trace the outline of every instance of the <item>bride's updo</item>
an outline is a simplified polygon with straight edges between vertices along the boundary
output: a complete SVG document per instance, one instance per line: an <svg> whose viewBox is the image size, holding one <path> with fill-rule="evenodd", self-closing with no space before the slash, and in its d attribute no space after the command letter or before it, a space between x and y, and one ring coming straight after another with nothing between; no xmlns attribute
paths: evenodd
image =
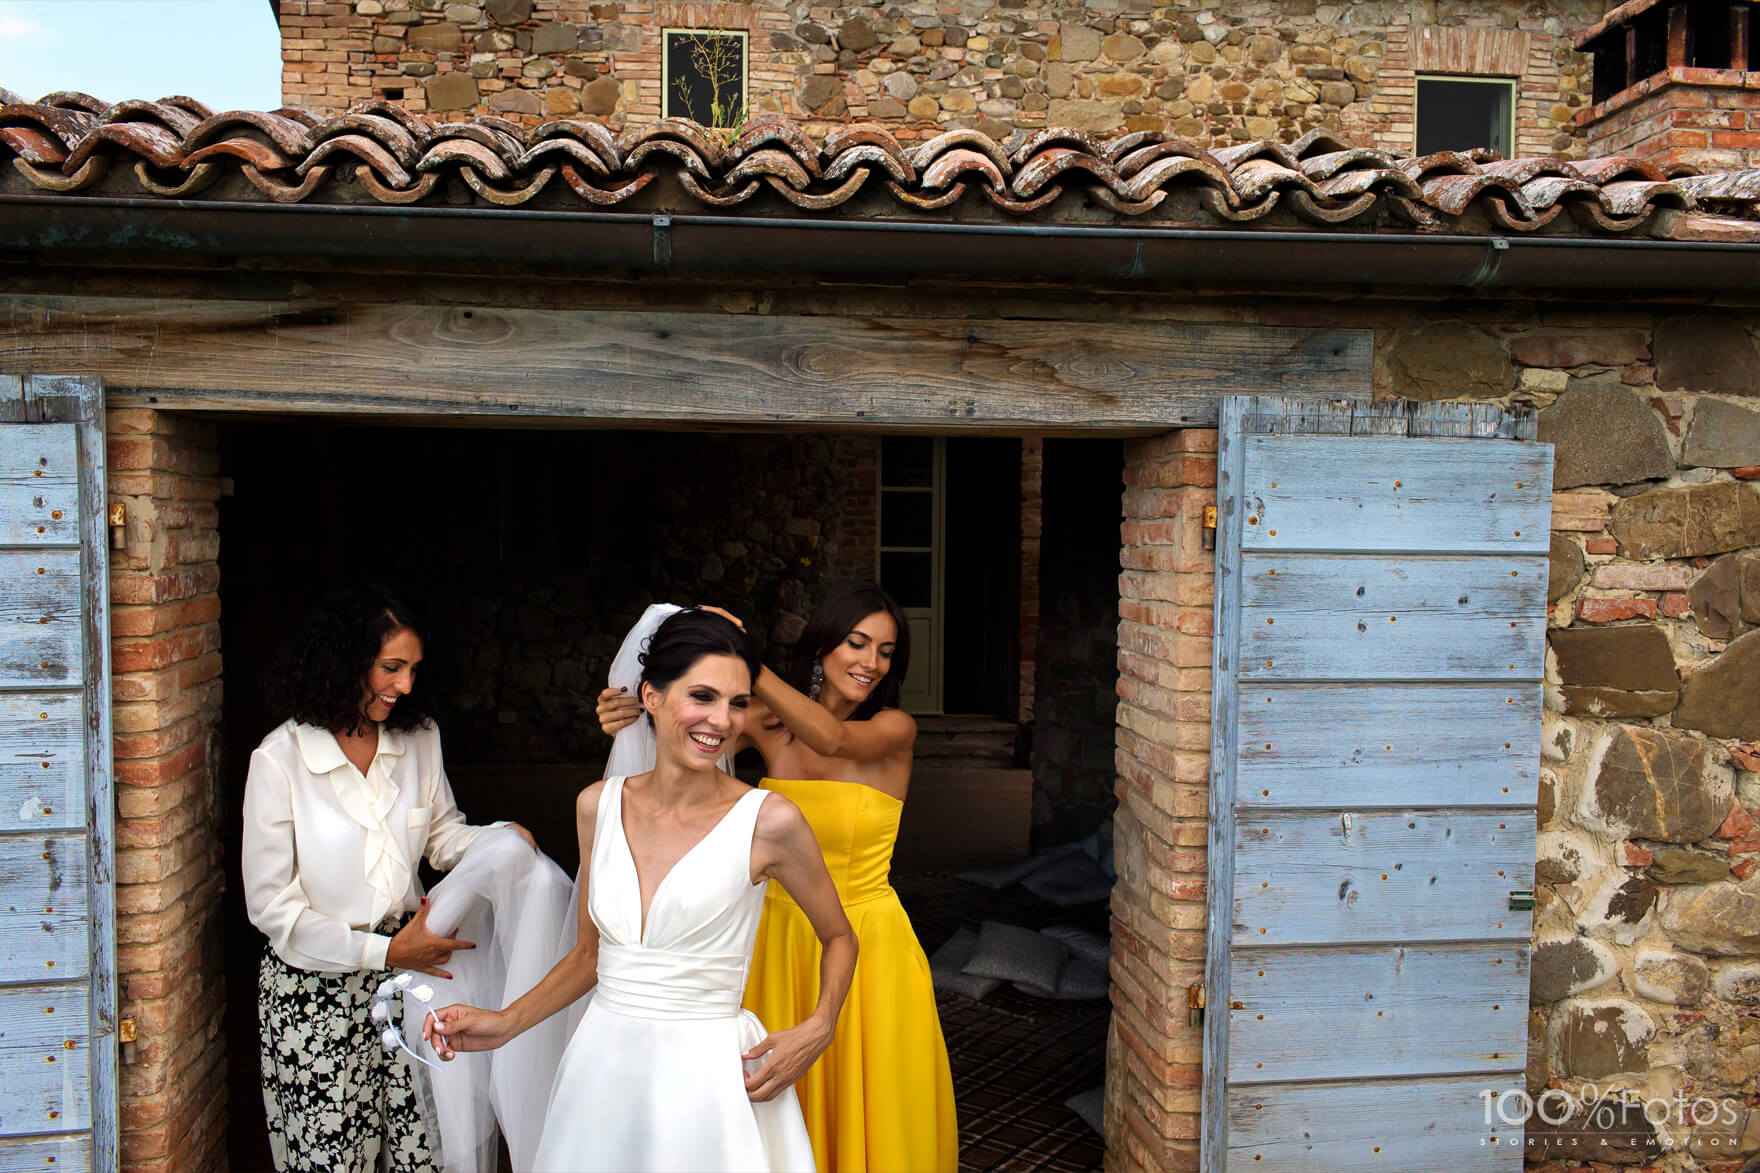
<svg viewBox="0 0 1760 1173"><path fill-rule="evenodd" d="M674 613L662 622L650 638L647 649L637 658L643 667L636 692L640 696L640 685L647 684L663 692L703 658L712 655L731 655L744 662L754 683L760 670L760 661L749 637L736 625L723 617L696 609L686 609Z"/></svg>

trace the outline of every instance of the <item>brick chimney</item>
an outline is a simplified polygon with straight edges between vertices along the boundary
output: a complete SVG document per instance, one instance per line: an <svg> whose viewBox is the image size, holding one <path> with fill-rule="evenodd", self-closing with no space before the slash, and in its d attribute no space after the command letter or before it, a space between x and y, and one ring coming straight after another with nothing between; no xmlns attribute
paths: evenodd
<svg viewBox="0 0 1760 1173"><path fill-rule="evenodd" d="M1629 155L1648 159L1663 167L1686 164L1715 171L1760 166L1760 44L1754 39L1760 20L1754 0L1632 0L1613 9L1577 41L1577 49L1593 55L1592 105L1577 114L1577 124L1584 129L1591 155Z"/></svg>

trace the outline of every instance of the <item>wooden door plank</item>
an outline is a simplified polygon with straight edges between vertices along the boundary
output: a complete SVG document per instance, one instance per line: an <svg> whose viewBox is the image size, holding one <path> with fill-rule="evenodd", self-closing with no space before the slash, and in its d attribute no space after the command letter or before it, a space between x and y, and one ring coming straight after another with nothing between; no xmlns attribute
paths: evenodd
<svg viewBox="0 0 1760 1173"><path fill-rule="evenodd" d="M78 439L79 482L79 579L77 617L79 654L77 680L83 703L83 755L86 766L83 867L78 886L87 946L84 969L89 985L89 1072L85 1090L90 1102L89 1139L92 1167L102 1170L119 1166L119 1128L117 1012L111 716L108 546L104 386L92 375L30 375L22 380L26 419L35 423L73 425Z"/></svg>
<svg viewBox="0 0 1760 1173"><path fill-rule="evenodd" d="M1528 954L1525 944L1456 943L1447 945L1254 951L1236 958L1227 1012L1231 1034L1228 1079L1235 1086L1285 1081L1508 1072L1524 1061L1527 1029Z"/></svg>
<svg viewBox="0 0 1760 1173"><path fill-rule="evenodd" d="M1509 891L1532 889L1536 836L1531 810L1519 808L1500 812L1431 812L1241 813L1236 830L1234 922L1237 948L1309 943L1426 941L1473 939L1527 941L1533 914L1508 910Z"/></svg>
<svg viewBox="0 0 1760 1173"><path fill-rule="evenodd" d="M90 975L87 840L84 833L0 836L0 983L79 980Z"/></svg>
<svg viewBox="0 0 1760 1173"><path fill-rule="evenodd" d="M79 984L0 989L0 1114L0 1135L13 1136L90 1127L89 1030L89 987Z"/></svg>
<svg viewBox="0 0 1760 1173"><path fill-rule="evenodd" d="M79 549L48 549L39 551L0 550L0 582L7 586L0 594L0 688L36 688L77 685L80 680L83 645L81 627L81 559Z"/></svg>
<svg viewBox="0 0 1760 1173"><path fill-rule="evenodd" d="M76 429L70 425L0 426L0 546L74 546L79 542L79 473Z"/></svg>
<svg viewBox="0 0 1760 1173"><path fill-rule="evenodd" d="M91 1136L81 1131L73 1135L0 1138L0 1173L93 1173Z"/></svg>
<svg viewBox="0 0 1760 1173"><path fill-rule="evenodd" d="M0 693L0 832L21 830L78 829L84 828L86 779L81 696L76 693Z"/></svg>
<svg viewBox="0 0 1760 1173"><path fill-rule="evenodd" d="M1488 1117L1483 1093L1497 1094L1523 1086L1519 1073L1501 1080L1495 1077L1272 1085L1234 1088L1229 1095L1229 1170L1262 1173L1315 1173L1320 1170L1370 1170L1381 1173L1518 1173L1523 1163L1522 1131L1500 1123L1493 1108ZM1389 1119L1401 1122L1397 1132L1388 1129Z"/></svg>
<svg viewBox="0 0 1760 1173"><path fill-rule="evenodd" d="M1251 553L1243 556L1241 618L1241 669L1245 679L1376 680L1536 679L1544 645L1547 560L1525 555L1513 557L1380 554L1372 556Z"/></svg>
<svg viewBox="0 0 1760 1173"><path fill-rule="evenodd" d="M1504 685L1404 684L1392 685L1267 683L1241 691L1237 708L1240 725L1237 806L1242 810L1312 807L1351 809L1429 805L1456 807L1505 807L1536 802L1542 698L1539 684Z"/></svg>
<svg viewBox="0 0 1760 1173"><path fill-rule="evenodd" d="M1218 502L1212 652L1212 713L1206 894L1205 987L1210 1007L1203 1020L1200 1163L1204 1173L1216 1173L1224 1167L1228 1138L1225 1102L1229 1026L1227 1016L1219 1012L1232 982L1231 926L1233 914L1236 769L1238 760L1239 723L1233 720L1239 687L1237 671L1240 624L1242 437L1245 417L1260 401L1246 397L1229 397L1223 401L1220 420L1217 488Z"/></svg>
<svg viewBox="0 0 1760 1173"><path fill-rule="evenodd" d="M32 297L0 307L0 366L102 376L116 405L151 396L156 407L289 412L467 414L754 426L794 423L828 426L1056 428L1214 426L1220 396L1273 385L1305 395L1367 398L1371 384L1371 332L1211 324L867 318L316 302L176 301L144 298Z"/></svg>
<svg viewBox="0 0 1760 1173"><path fill-rule="evenodd" d="M1244 500L1249 512L1242 539L1246 550L1336 550L1353 552L1546 552L1549 543L1550 479L1543 474L1550 455L1538 445L1477 443L1459 440L1337 436L1258 436L1247 438Z"/></svg>

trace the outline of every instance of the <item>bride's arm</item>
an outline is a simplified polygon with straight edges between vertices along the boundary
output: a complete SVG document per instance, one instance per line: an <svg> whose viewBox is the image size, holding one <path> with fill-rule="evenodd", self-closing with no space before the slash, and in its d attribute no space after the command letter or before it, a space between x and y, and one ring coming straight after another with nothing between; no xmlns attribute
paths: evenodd
<svg viewBox="0 0 1760 1173"><path fill-rule="evenodd" d="M588 881L598 801L605 784L601 781L583 790L577 800L577 828L580 848L579 907L576 944L542 980L500 1012L455 1003L436 1012L423 1023L423 1036L443 1059L452 1059L457 1052L495 1049L580 998L596 983L599 936L588 910Z"/></svg>
<svg viewBox="0 0 1760 1173"><path fill-rule="evenodd" d="M754 858L761 875L778 881L807 916L822 946L818 1003L807 1019L787 1029L774 1030L742 1058L749 1059L768 1057L758 1071L745 1077L748 1097L755 1102L773 1099L801 1078L834 1037L836 1023L852 981L858 944L809 825L796 806L778 794L767 795L758 816Z"/></svg>

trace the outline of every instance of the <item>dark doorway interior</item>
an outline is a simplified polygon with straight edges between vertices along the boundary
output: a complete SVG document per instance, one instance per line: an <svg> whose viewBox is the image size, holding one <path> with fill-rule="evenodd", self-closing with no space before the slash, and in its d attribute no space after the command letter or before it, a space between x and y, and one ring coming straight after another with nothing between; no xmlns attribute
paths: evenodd
<svg viewBox="0 0 1760 1173"><path fill-rule="evenodd" d="M944 711L1007 718L1016 712L1019 672L1017 633L1020 591L1020 442L1005 438L949 439L946 460L947 483L944 648Z"/></svg>

